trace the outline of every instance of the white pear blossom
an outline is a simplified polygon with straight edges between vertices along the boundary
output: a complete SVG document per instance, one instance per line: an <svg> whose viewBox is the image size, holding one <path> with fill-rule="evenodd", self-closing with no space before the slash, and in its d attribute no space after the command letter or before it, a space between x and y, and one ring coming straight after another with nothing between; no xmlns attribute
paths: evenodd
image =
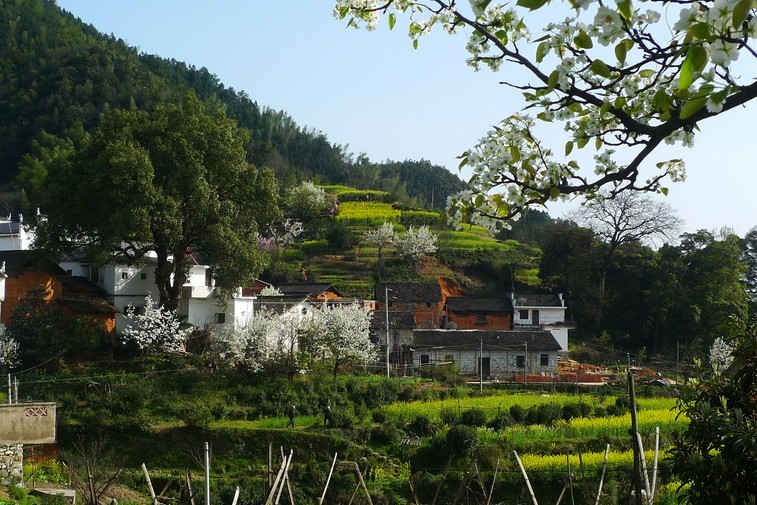
<svg viewBox="0 0 757 505"><path fill-rule="evenodd" d="M126 311L127 325L123 333L122 339L124 343L135 343L140 350L149 351L185 352L186 339L191 330L184 325L173 311L161 306L148 295L145 299L145 304L140 313L133 306L129 305Z"/></svg>

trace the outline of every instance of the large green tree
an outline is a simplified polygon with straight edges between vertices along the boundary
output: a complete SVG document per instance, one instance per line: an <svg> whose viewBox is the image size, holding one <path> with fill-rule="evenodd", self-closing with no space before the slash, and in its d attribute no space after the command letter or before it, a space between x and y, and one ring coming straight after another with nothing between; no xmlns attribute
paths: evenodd
<svg viewBox="0 0 757 505"><path fill-rule="evenodd" d="M140 110L112 110L103 115L100 125L69 155L60 156L50 161L44 189L44 209L47 219L39 225L40 246L54 253L85 246L92 261L100 264L112 260L140 262L150 250L157 256L156 278L162 304L174 310L178 305L187 272L194 258L202 258L210 265L217 287L228 290L252 280L264 266L265 256L258 250L257 231L280 217L275 178L270 171L253 167L245 161L246 134L221 112L210 113L196 97L190 93L180 105L163 105L148 113Z"/></svg>

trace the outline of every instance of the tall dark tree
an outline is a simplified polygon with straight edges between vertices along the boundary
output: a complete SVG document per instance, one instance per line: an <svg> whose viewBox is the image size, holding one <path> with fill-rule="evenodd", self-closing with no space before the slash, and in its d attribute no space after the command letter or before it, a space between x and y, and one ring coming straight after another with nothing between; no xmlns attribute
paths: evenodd
<svg viewBox="0 0 757 505"><path fill-rule="evenodd" d="M58 157L49 164L44 201L47 220L39 226L40 246L53 252L86 246L92 261L99 263L115 260L139 263L150 250L157 255L157 279L162 303L172 309L177 308L193 255L199 255L208 261L219 288L230 289L252 280L261 271L265 260L257 245L257 230L280 217L275 179L270 171L256 169L245 161L246 134L220 112L209 114L197 97L189 94L181 105L160 106L150 113L137 110L114 110L104 115L99 126L72 155Z"/></svg>

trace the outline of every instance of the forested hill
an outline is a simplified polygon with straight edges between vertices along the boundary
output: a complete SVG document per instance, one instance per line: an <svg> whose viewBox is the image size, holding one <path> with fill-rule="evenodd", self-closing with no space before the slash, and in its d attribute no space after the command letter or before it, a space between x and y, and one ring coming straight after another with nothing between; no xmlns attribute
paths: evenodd
<svg viewBox="0 0 757 505"><path fill-rule="evenodd" d="M107 108L137 107L149 110L158 103L178 100L189 90L194 90L201 99L220 108L250 131L249 159L256 166L270 166L283 181L314 178L324 183L345 183L359 187L381 189L418 204L443 206L446 196L463 188L463 181L443 168L424 161L374 163L363 156L353 157L344 146L331 143L322 132L300 126L286 113L259 105L244 92L225 87L208 69L195 67L178 61L140 53L120 39L103 34L57 6L53 0L0 0L0 185L7 187L17 172L19 162L43 131L60 136L79 123L88 131L95 125L101 112Z"/></svg>

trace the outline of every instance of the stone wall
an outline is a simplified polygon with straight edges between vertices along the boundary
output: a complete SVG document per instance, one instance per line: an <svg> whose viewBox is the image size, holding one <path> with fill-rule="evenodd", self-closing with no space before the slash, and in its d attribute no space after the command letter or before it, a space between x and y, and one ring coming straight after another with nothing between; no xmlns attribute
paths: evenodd
<svg viewBox="0 0 757 505"><path fill-rule="evenodd" d="M21 484L23 481L23 444L12 444L10 445L0 445L0 482L4 485L8 485L12 483Z"/></svg>

